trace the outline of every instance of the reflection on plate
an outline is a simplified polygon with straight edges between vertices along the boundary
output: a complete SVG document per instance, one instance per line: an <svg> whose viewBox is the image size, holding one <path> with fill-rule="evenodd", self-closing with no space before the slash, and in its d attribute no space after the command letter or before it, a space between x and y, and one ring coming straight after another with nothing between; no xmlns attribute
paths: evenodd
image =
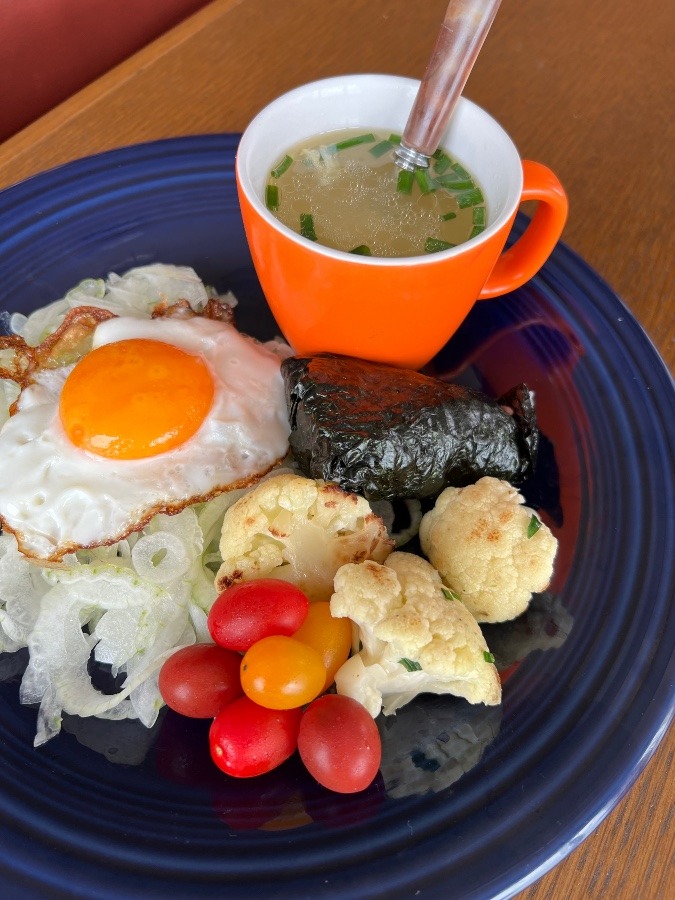
<svg viewBox="0 0 675 900"><path fill-rule="evenodd" d="M538 278L507 298L478 304L459 333L428 368L496 396L523 378L536 392L544 445L535 478L525 487L527 502L543 510L561 542L554 582L523 619L491 632L496 654L507 675L502 708L485 710L448 698L423 698L381 724L386 750L381 774L368 791L356 796L332 795L315 784L294 759L261 780L225 782L205 755L205 725L165 713L150 733L130 722L114 733L105 724L68 720L60 737L33 751L35 712L17 703L21 659L0 661L0 711L0 876L6 891L26 898L51 896L408 897L420 894L494 898L511 896L568 853L608 812L642 769L672 716L673 558L674 498L675 395L668 373L639 327L608 287L576 256L560 245ZM0 194L0 285L2 309L26 311L54 300L85 276L99 276L158 260L193 266L204 280L238 295L240 328L268 339L277 332L253 273L241 225L233 177L236 135L185 138L134 147L77 162L29 180Z"/></svg>

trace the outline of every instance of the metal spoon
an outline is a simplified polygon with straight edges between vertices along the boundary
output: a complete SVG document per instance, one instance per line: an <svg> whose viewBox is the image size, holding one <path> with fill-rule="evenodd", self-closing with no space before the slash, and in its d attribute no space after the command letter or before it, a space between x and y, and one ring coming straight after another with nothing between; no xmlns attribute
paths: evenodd
<svg viewBox="0 0 675 900"><path fill-rule="evenodd" d="M437 40L405 128L400 145L395 154L395 162L401 168L411 171L419 167L428 167L430 158L438 147L440 140L471 71L502 0L450 0Z"/></svg>

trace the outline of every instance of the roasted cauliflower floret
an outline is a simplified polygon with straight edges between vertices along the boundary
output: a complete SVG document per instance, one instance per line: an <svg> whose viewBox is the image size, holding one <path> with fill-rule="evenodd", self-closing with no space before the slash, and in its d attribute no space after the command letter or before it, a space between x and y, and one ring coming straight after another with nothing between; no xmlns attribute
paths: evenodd
<svg viewBox="0 0 675 900"><path fill-rule="evenodd" d="M328 600L332 594L334 575L343 564L371 559L382 562L393 548L381 519L373 513L368 502L363 498L344 491L336 485L291 474L283 474L263 481L229 508L224 517L220 545L223 562L216 576L216 588L220 591L237 582L267 577L281 578L297 585L313 600Z"/></svg>
<svg viewBox="0 0 675 900"><path fill-rule="evenodd" d="M371 561L343 566L335 575L335 591L330 602L332 614L337 617L349 617L358 627L362 649L341 667L336 676L337 692L359 700L374 717L382 710L388 715L421 693L448 693L465 698L472 703L498 704L502 698L500 680L480 628L468 610L445 589L437 572L426 560L411 553L393 552L383 565Z"/></svg>
<svg viewBox="0 0 675 900"><path fill-rule="evenodd" d="M455 592L479 622L498 622L513 619L525 611L533 593L545 590L551 580L558 541L546 525L529 509L523 505L525 499L506 481L485 476L473 485L461 488L447 488L438 497L434 508L424 515L419 532L422 551L440 574L446 586Z"/></svg>

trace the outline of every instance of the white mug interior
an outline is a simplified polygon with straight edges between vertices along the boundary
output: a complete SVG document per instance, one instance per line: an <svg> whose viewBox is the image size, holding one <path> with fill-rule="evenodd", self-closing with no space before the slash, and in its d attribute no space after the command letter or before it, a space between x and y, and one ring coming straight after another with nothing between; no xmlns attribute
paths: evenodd
<svg viewBox="0 0 675 900"><path fill-rule="evenodd" d="M264 194L270 171L290 148L319 134L351 128L361 128L402 133L419 87L417 80L382 74L357 74L324 79L296 88L274 100L253 119L244 132L238 148L236 165L240 187L250 202L271 225L298 241L306 241L282 223L265 207ZM466 98L460 98L440 145L470 172L482 189L486 201L487 228L470 243L486 240L509 220L519 204L522 190L522 167L518 151L506 131L486 112ZM409 264L410 257L400 259L365 257L351 257L357 264ZM314 244L316 251L330 256L345 255L329 248ZM461 253L465 244L444 253ZM418 259L432 261L436 253Z"/></svg>

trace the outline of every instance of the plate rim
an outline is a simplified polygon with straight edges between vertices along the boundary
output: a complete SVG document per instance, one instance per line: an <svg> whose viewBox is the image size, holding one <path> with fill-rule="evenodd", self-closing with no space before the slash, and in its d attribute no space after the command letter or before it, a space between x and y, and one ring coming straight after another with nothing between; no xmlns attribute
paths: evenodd
<svg viewBox="0 0 675 900"><path fill-rule="evenodd" d="M150 141L109 150L62 164L4 189L0 193L0 233L3 221L2 203L9 198L15 204L26 202L39 191L46 181L67 182L72 174L76 179L82 167L90 168L93 176L99 167L107 169L112 160L117 160L120 167L127 162L137 166L139 159L159 154L169 160L195 152L203 153L226 147L232 152L232 169L239 133L228 133L181 136ZM675 692L672 686L666 694L671 700L662 717L660 726L649 738L645 737L633 754L633 764L627 769L619 791L606 798L589 821L568 838L555 854L542 861L518 881L494 896L501 898L511 897L545 874L580 844L612 810L630 789L649 761L669 727L675 713ZM575 251L561 241L554 252L568 256L586 277L595 281L600 291L610 296L624 315L633 335L637 335L652 356L650 361L656 368L660 364L663 380L668 381L674 398L675 385L666 365L644 328L623 301L603 278ZM673 667L673 659L671 655L671 672Z"/></svg>

